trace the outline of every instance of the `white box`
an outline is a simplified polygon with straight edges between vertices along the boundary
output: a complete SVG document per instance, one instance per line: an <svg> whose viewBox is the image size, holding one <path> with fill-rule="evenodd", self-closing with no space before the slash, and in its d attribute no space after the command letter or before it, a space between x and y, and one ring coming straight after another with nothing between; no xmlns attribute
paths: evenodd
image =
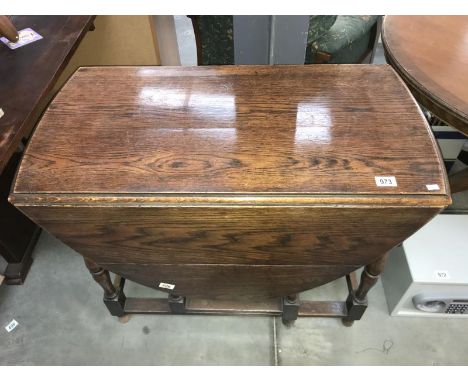
<svg viewBox="0 0 468 382"><path fill-rule="evenodd" d="M436 217L402 244L391 251L388 261L382 276L382 281L390 313L393 316L439 317L468 318L468 215L454 215L444 214ZM415 307L412 299L421 297L441 301L456 300L455 305L460 307L455 311L459 314L445 313L445 306L442 313L432 313L420 310Z"/></svg>

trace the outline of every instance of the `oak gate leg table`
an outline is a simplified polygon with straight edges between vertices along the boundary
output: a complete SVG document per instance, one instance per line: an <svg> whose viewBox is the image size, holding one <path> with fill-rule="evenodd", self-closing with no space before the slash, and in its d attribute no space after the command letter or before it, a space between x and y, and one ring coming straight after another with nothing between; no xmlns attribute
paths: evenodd
<svg viewBox="0 0 468 382"><path fill-rule="evenodd" d="M79 69L55 98L36 129L23 158L10 201L28 217L83 255L88 269L104 291L104 301L112 314L118 316L128 313L279 314L287 324L300 316L340 316L347 325L361 318L367 304L366 295L381 273L387 251L415 232L451 202L443 162L428 125L410 93L389 66L355 65L329 65L325 66L134 67L96 67ZM347 275L350 294L344 302L299 301L299 293ZM169 293L168 299L126 298L123 289L126 279ZM365 266L358 286L352 272ZM112 284L109 271L119 275Z"/></svg>

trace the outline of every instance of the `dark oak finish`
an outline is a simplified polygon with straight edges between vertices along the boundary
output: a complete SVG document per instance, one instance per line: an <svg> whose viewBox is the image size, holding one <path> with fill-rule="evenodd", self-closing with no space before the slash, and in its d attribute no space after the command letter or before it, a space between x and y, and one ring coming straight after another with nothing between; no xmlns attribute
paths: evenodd
<svg viewBox="0 0 468 382"><path fill-rule="evenodd" d="M342 263L354 266L370 263L375 256L399 244L408 232L417 230L436 213L436 208L407 208L394 206L369 208L365 206L339 206L332 208L321 205L310 205L286 206L241 206L177 207L101 207L79 207L71 208L55 206L44 213L44 207L21 207L24 212L59 237L72 248L78 248L81 254L93 258L100 264L126 264L131 257L133 264L228 264L251 265L333 265L335 261L337 240L343 253ZM406 226L401 224L403 218L407 222Z"/></svg>
<svg viewBox="0 0 468 382"><path fill-rule="evenodd" d="M85 257L84 256L84 261L86 266L91 274L94 280L101 286L104 291L104 297L110 299L117 297L117 291L112 282L110 278L109 272L98 265L93 261Z"/></svg>
<svg viewBox="0 0 468 382"><path fill-rule="evenodd" d="M383 256L372 263L368 264L364 269L361 275L361 280L358 288L355 293L355 298L359 301L363 301L367 298L367 294L372 287L378 281L379 277L382 272L384 268L388 253Z"/></svg>
<svg viewBox="0 0 468 382"><path fill-rule="evenodd" d="M443 184L444 173L439 167L437 150L414 102L389 67L341 65L314 68L309 66L275 67L159 68L143 67L81 68L62 90L42 119L41 126L47 126L34 136L29 147L34 156L26 155L15 190L18 194L32 190L36 193L138 193L171 194L238 193L243 194L262 193L334 194L343 195L372 194L376 195L395 194L394 188L377 188L373 176L398 174L398 194L428 194L426 184Z"/></svg>
<svg viewBox="0 0 468 382"><path fill-rule="evenodd" d="M282 305L283 320L289 321L300 315L330 315L359 319L357 314L349 316L346 304L304 305L292 295L346 275L362 266L376 262L385 252L408 237L451 202L441 158L428 126L413 98L390 67L365 65L330 65L326 66L276 66L176 68L134 67L82 68L78 70L49 107L34 134L23 159L10 200L29 217L102 268L132 280L170 293L169 312L187 312L193 299L261 301L284 297ZM147 303L148 311L158 310L161 304L115 297L113 303L120 299L118 315L137 310ZM396 176L398 187L377 187L374 176ZM439 184L439 190L428 191L427 184ZM159 283L174 285L170 291ZM349 280L350 291L354 293L355 285Z"/></svg>
<svg viewBox="0 0 468 382"><path fill-rule="evenodd" d="M350 292L346 304L347 317L343 319L343 323L347 326L351 326L355 320L360 320L367 307L367 294L372 287L377 283L380 275L384 268L388 253L385 253L384 255L378 258L373 262L365 266L365 267L361 274L360 282L357 288L349 288Z"/></svg>
<svg viewBox="0 0 468 382"><path fill-rule="evenodd" d="M11 168L11 176L2 173L7 171L12 162L19 163L13 157L21 140L28 136L33 128L40 114L44 110L52 95L51 91L79 43L92 24L94 16L12 16L11 21L19 31L29 26L41 35L42 39L13 51L0 42L0 106L5 114L0 119L0 170L2 185L8 189L16 167ZM9 190L5 189L0 202L0 244L0 254L8 263L6 274L6 282L10 284L22 284L32 262L30 255L40 229L7 203L7 197Z"/></svg>
<svg viewBox="0 0 468 382"><path fill-rule="evenodd" d="M41 35L43 39L17 49L13 51L3 44L0 44L0 106L5 114L0 120L0 173L8 162L11 156L16 150L21 139L29 134L33 128L39 113L44 107L50 96L50 92L80 42L92 24L94 16L12 16L11 20L15 27L19 30L29 27Z"/></svg>
<svg viewBox="0 0 468 382"><path fill-rule="evenodd" d="M4 170L0 175L0 255L6 260L7 264L4 274L6 283L10 285L19 285L23 283L32 263L32 259L31 255L40 233L40 228L21 212L8 202L8 195L12 186L13 179L21 157L21 153L15 153L12 157Z"/></svg>
<svg viewBox="0 0 468 382"><path fill-rule="evenodd" d="M360 303L361 316L357 317L352 309L348 311L347 303L343 301L301 301L297 295L291 296L293 301L284 298L280 299L274 298L259 300L243 299L223 300L196 298L187 298L169 295L168 298L151 298L125 297L124 291L125 279L116 275L115 286L118 296L110 300L104 296L104 301L112 315L121 317L130 314L192 314L215 315L247 315L282 316L284 324L291 324L298 317L332 317L341 318L346 326L351 326L355 320L360 319L368 303ZM346 276L350 297L356 288L355 272Z"/></svg>

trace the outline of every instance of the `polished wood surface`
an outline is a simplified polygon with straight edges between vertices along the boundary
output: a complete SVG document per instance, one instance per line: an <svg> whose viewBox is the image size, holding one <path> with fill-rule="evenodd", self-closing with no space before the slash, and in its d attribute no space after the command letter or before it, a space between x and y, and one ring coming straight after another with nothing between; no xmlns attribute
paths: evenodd
<svg viewBox="0 0 468 382"><path fill-rule="evenodd" d="M289 296L339 278L380 258L385 252L408 237L451 202L443 164L428 125L410 94L390 67L365 65L315 66L163 68L141 67L84 68L78 71L51 104L37 128L26 151L10 200L25 214L100 267L147 286L167 291L160 283L175 285L170 294L193 298L233 299L240 298L262 299ZM377 187L374 176L396 176L398 187ZM429 191L427 184L437 184L440 189Z"/></svg>
<svg viewBox="0 0 468 382"><path fill-rule="evenodd" d="M426 184L444 184L444 174L434 142L416 104L390 67L383 66L326 65L328 66L159 68L143 67L81 68L62 90L44 116L30 144L29 152L25 156L15 189L16 193L27 193L32 189L36 193L156 193L161 194L232 193L369 194L381 195L388 194L446 194L446 189L428 192ZM398 188L376 186L374 176L397 176Z"/></svg>
<svg viewBox="0 0 468 382"><path fill-rule="evenodd" d="M43 38L25 46L12 50L0 42L0 107L4 113L0 120L0 174L10 166L21 141L29 136L38 118L53 95L51 91L79 43L92 24L93 16L12 16L11 21L18 30L29 27L39 33ZM0 215L9 218L0 231L0 242L6 243L0 250L0 255L8 262L7 275L7 283L21 284L31 264L31 253L40 229L10 206L7 201L8 190L6 190L0 201ZM12 30L10 25L8 30L11 38ZM2 185L6 181L2 177Z"/></svg>
<svg viewBox="0 0 468 382"><path fill-rule="evenodd" d="M236 296L249 296L253 298L276 297L295 293L315 287L340 277L372 261L378 256L404 240L440 211L440 207L399 207L395 205L382 208L377 205L296 205L293 197L287 206L203 206L145 206L145 202L133 207L104 207L91 203L86 207L58 207L47 203L41 206L24 206L25 202L13 201L25 214L83 255L92 259L104 268L147 286L156 287L162 282L176 285L175 293L192 297L229 298Z"/></svg>
<svg viewBox="0 0 468 382"><path fill-rule="evenodd" d="M149 206L133 207L75 207L71 208L52 206L45 211L43 206L24 206L24 203L14 202L28 215L59 237L67 244L85 256L92 257L98 264L126 264L131 257L133 264L228 264L251 265L331 265L337 262L336 244L347 257L341 258L341 264L356 266L370 263L375 257L400 243L409 231L414 232L433 216L437 207L430 208L389 206L385 208L377 205L370 209L368 205L323 205L298 205L292 197L288 206L229 206L153 207ZM363 253L359 248L367 248Z"/></svg>
<svg viewBox="0 0 468 382"><path fill-rule="evenodd" d="M468 135L468 78L467 74L468 62L468 16L386 16L383 23L382 40L388 61L402 77L411 90L418 101L443 120Z"/></svg>
<svg viewBox="0 0 468 382"><path fill-rule="evenodd" d="M21 139L29 134L33 128L38 115L45 106L50 96L50 92L56 81L83 37L92 25L93 16L12 16L11 21L18 30L30 27L44 38L14 50L9 49L6 45L0 42L0 106L5 114L0 120L0 172L2 171L17 148Z"/></svg>

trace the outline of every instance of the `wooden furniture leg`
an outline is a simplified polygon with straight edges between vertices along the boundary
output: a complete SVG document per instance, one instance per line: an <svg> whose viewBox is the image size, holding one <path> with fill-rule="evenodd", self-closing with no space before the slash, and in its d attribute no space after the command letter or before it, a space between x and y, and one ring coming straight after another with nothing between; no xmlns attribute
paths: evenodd
<svg viewBox="0 0 468 382"><path fill-rule="evenodd" d="M299 295L295 294L296 295L291 295L283 298L282 303L282 322L287 326L291 325L298 317L300 302Z"/></svg>
<svg viewBox="0 0 468 382"><path fill-rule="evenodd" d="M19 285L23 284L33 261L31 255L41 232L40 228L11 204L8 201L8 195L21 157L21 153L15 153L3 171L0 175L0 255L8 263L4 273L6 285Z"/></svg>
<svg viewBox="0 0 468 382"><path fill-rule="evenodd" d="M189 298L179 295L169 294L167 298L152 298L126 297L124 293L125 279L117 274L113 283L111 283L109 273L91 260L85 258L85 263L96 281L101 285L105 292L104 301L112 315L123 317L130 314L170 314L233 315L254 315L281 316L284 324L290 326L299 317L330 317L341 318L346 326L351 326L354 321L361 318L367 306L366 294L375 283L384 266L386 255L374 263L367 266L361 277L361 281L359 285L354 271L346 276L346 280L350 296L347 301L314 301L300 300L299 294L290 295L283 298L274 298L263 301L237 301L209 300L201 298Z"/></svg>
<svg viewBox="0 0 468 382"><path fill-rule="evenodd" d="M104 269L94 262L87 258L83 258L86 266L90 272L94 280L101 286L104 291L104 296L103 300L108 309L112 315L116 316L121 317L125 315L124 306L125 308L125 300L126 298L123 291L124 278L117 288L112 284L110 276L108 271Z"/></svg>
<svg viewBox="0 0 468 382"><path fill-rule="evenodd" d="M367 299L367 294L371 288L375 285L378 280L380 275L384 268L388 254L388 252L376 261L366 266L362 272L360 282L358 287L355 291L351 291L346 301L346 305L348 314L342 321L345 326L351 326L355 320L360 320L368 306Z"/></svg>
<svg viewBox="0 0 468 382"><path fill-rule="evenodd" d="M185 307L186 302L186 298L182 296L175 295L169 294L168 299L169 309L170 307L171 312L177 314L181 314L186 313L186 305Z"/></svg>

